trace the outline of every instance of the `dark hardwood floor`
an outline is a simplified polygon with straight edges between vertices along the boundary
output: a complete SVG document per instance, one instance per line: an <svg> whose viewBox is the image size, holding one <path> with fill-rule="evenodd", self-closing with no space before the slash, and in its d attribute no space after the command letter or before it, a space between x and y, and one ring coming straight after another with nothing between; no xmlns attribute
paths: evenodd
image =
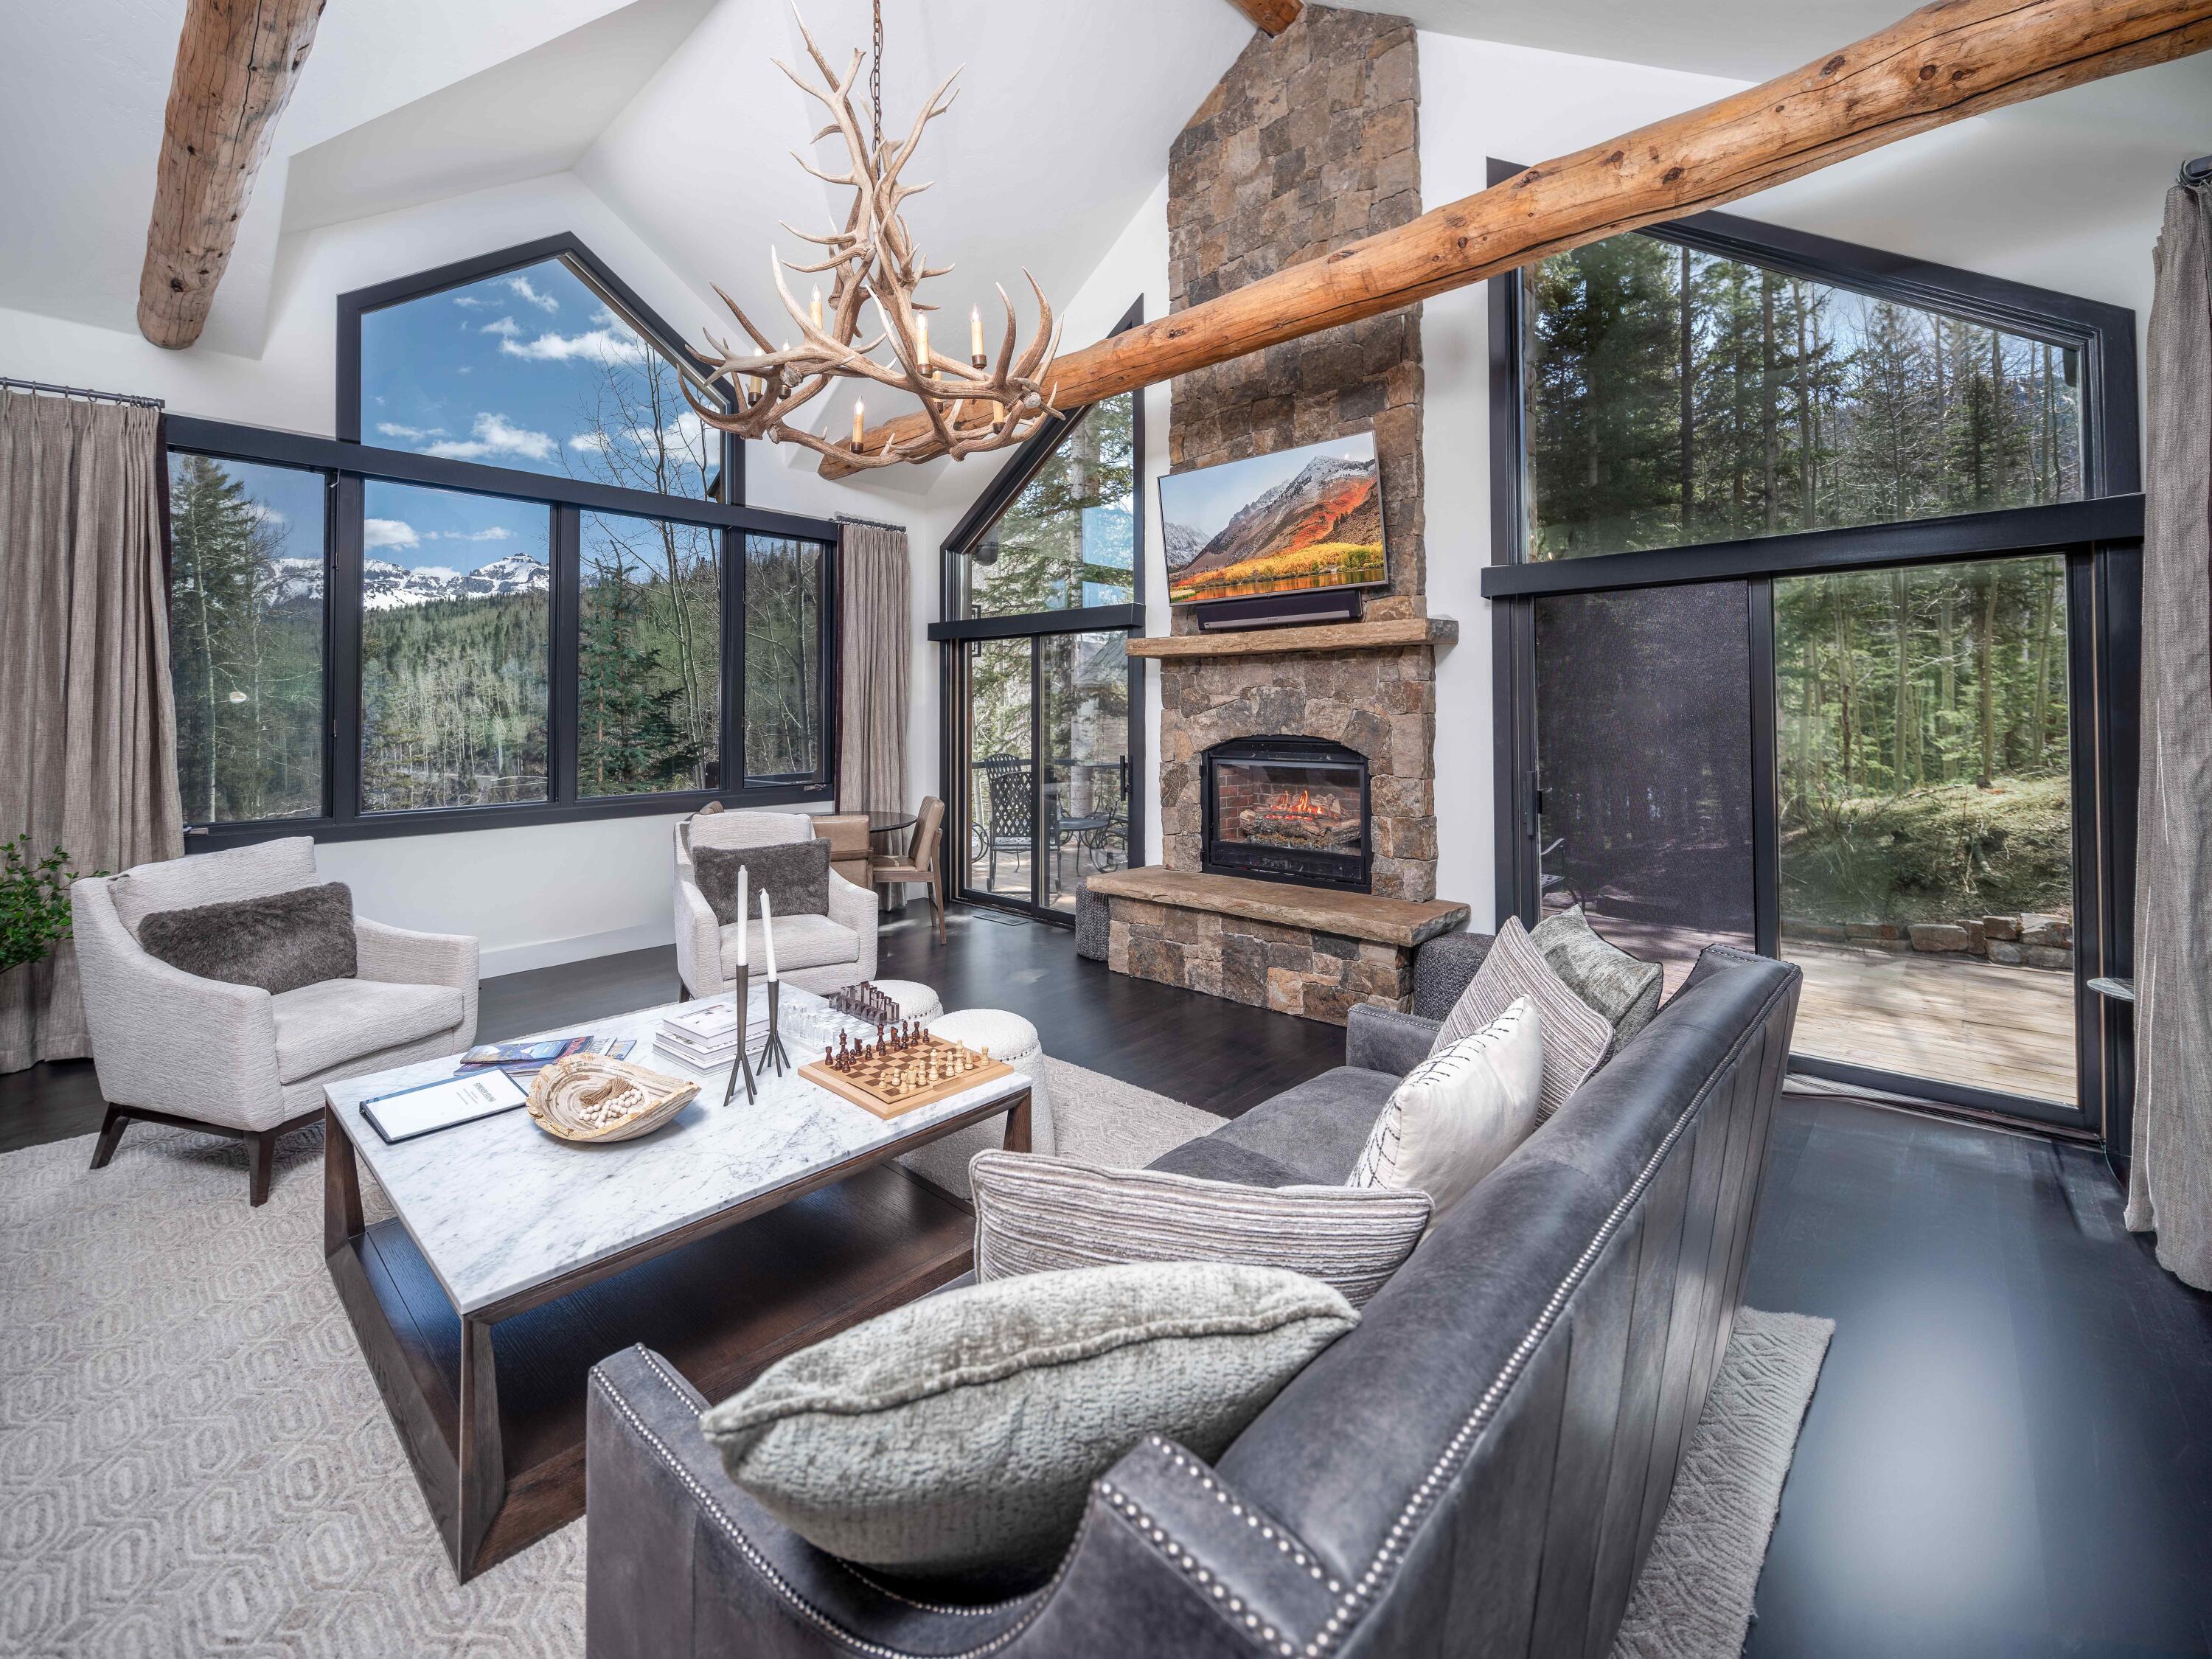
<svg viewBox="0 0 2212 1659"><path fill-rule="evenodd" d="M1832 1316L1838 1328L1808 1418L1761 1579L1747 1659L2116 1659L2212 1652L2212 1299L2181 1287L2120 1224L2120 1192L2090 1150L1829 1099L1790 1098L1778 1113L1747 1291L1753 1306ZM884 927L878 972L937 985L949 1006L1006 1006L1036 1021L1052 1054L1229 1115L1338 1061L1341 1031L1111 975L1076 957L1066 931L953 910L945 945L935 943L918 907ZM675 996L673 952L665 948L485 981L480 1025L485 1038L513 1036ZM94 1131L101 1115L89 1065L79 1061L0 1078L0 1151Z"/></svg>

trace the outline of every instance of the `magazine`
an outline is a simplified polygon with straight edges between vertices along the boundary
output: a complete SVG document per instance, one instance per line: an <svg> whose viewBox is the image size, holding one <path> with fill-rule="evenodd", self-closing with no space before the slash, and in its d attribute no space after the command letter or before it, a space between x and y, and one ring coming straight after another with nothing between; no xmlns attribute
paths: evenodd
<svg viewBox="0 0 2212 1659"><path fill-rule="evenodd" d="M611 1059L625 1058L635 1045L629 1040L580 1036L480 1045L465 1053L459 1063L465 1071L494 1067L517 1078L528 1078L555 1060L585 1053L602 1054Z"/></svg>

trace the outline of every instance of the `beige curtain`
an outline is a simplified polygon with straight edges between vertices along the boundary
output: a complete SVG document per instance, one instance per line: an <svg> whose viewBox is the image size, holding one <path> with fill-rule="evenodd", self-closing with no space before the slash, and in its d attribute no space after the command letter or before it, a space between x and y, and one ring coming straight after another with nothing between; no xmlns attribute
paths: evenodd
<svg viewBox="0 0 2212 1659"><path fill-rule="evenodd" d="M28 832L35 854L66 848L73 872L87 873L181 855L182 837L169 668L157 410L0 391L0 837ZM89 1052L75 963L67 945L47 961L0 975L0 1073Z"/></svg>
<svg viewBox="0 0 2212 1659"><path fill-rule="evenodd" d="M2157 1233L2157 1259L2190 1285L2212 1290L2212 187L2173 188L2167 199L2148 339L2148 465L2142 575L2139 818L2135 912L2136 1079L2127 1227Z"/></svg>
<svg viewBox="0 0 2212 1659"><path fill-rule="evenodd" d="M907 533L868 525L844 525L839 552L840 746L837 775L837 806L843 812L913 808L907 794L905 761L910 648L910 598Z"/></svg>

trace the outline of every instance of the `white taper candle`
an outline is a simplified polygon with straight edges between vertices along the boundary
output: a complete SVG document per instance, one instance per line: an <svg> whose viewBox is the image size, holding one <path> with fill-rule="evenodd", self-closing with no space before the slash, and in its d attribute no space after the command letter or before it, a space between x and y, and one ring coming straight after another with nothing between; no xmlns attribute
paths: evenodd
<svg viewBox="0 0 2212 1659"><path fill-rule="evenodd" d="M761 920L763 924L763 951L767 981L773 984L778 978L773 933L770 896L765 890L760 896Z"/></svg>
<svg viewBox="0 0 2212 1659"><path fill-rule="evenodd" d="M742 967L748 963L748 929L746 925L749 904L748 893L748 873L746 866L740 865L737 891L737 911L738 924L736 944L737 947L736 965Z"/></svg>

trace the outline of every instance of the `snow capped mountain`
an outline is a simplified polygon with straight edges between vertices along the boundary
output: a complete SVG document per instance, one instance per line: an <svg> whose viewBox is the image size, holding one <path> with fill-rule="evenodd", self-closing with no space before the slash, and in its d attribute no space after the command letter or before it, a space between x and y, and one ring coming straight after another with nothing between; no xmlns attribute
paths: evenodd
<svg viewBox="0 0 2212 1659"><path fill-rule="evenodd" d="M266 561L267 576L260 595L264 604L275 606L301 600L319 600L325 569L322 560L286 556Z"/></svg>
<svg viewBox="0 0 2212 1659"><path fill-rule="evenodd" d="M373 611L402 609L442 601L544 593L549 590L549 570L544 562L524 553L509 554L466 573L438 567L408 568L380 559L363 560L363 610Z"/></svg>
<svg viewBox="0 0 2212 1659"><path fill-rule="evenodd" d="M1164 526L1166 565L1170 571L1179 571L1204 551L1207 538L1198 531L1186 525L1168 520Z"/></svg>

